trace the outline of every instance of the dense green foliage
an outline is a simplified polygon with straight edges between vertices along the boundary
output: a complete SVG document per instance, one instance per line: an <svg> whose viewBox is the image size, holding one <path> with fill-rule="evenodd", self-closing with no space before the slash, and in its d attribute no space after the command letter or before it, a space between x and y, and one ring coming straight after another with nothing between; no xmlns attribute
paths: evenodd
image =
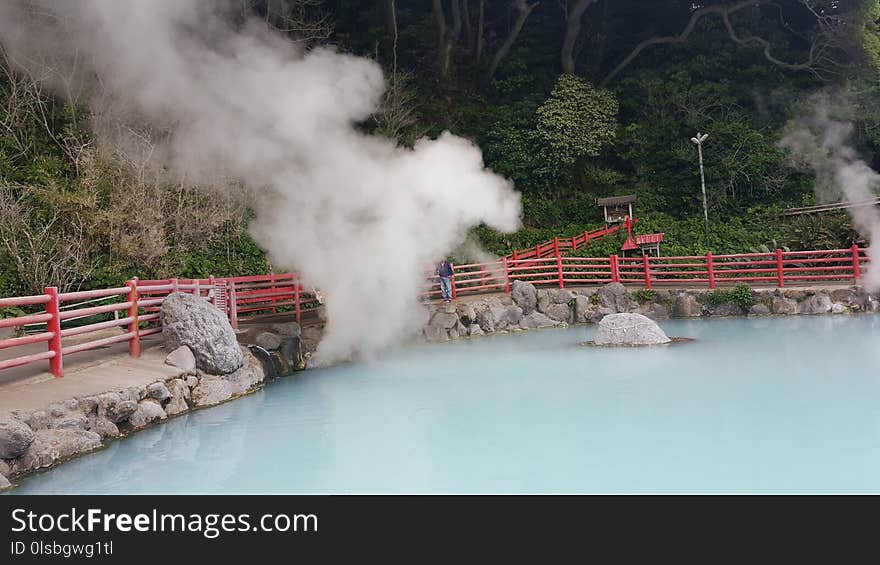
<svg viewBox="0 0 880 565"><path fill-rule="evenodd" d="M812 176L790 166L779 144L786 123L804 109L804 101L815 91L832 88L852 105L856 148L875 168L880 162L880 4L877 0L780 0L772 2L599 0L590 2L576 30L570 16L583 0L535 3L469 0L433 1L260 0L243 4L246 17L251 15L310 46L329 43L340 49L377 60L388 71L389 92L363 130L395 138L404 146L447 129L478 142L489 167L514 181L524 200L524 230L505 235L481 226L474 233L490 252L500 255L559 237L570 237L602 224L596 197L636 194L637 233L664 232L663 255L747 252L755 248L785 246L794 249L836 247L862 242L845 213L779 219L781 208L814 204ZM146 177L135 166L99 152L89 131L89 110L54 98L0 62L0 295L40 289L44 283L70 287L111 285L135 274L145 277L251 273L266 270L266 258L247 235L248 195L212 194ZM696 148L688 140L698 131L710 133L704 151L711 233L705 241ZM623 233L579 249L579 255L605 255L619 251ZM735 41L716 10L744 5L727 15L740 41ZM28 267L53 264L49 278ZM565 45L570 33L575 33L569 61ZM652 38L665 40L637 47Z"/></svg>
<svg viewBox="0 0 880 565"><path fill-rule="evenodd" d="M571 165L584 158L598 156L601 149L614 140L618 105L613 95L607 91L598 90L581 78L568 74L562 74L548 99L536 110L538 125L538 131L557 161Z"/></svg>
<svg viewBox="0 0 880 565"><path fill-rule="evenodd" d="M755 294L753 289L749 285L741 284L731 289L719 289L705 295L706 303L710 305L730 304L738 306L745 311L749 310L755 303Z"/></svg>

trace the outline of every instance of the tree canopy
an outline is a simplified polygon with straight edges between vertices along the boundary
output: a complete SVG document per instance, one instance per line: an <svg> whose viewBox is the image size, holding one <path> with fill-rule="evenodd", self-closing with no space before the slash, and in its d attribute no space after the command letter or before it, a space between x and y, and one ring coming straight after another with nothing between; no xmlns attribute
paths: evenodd
<svg viewBox="0 0 880 565"><path fill-rule="evenodd" d="M791 247L846 244L857 237L844 217L816 219L814 226L780 224L773 211L813 201L811 176L789 166L779 144L786 123L803 110L804 100L818 90L832 90L853 107L854 147L876 168L880 158L880 0L538 0L251 0L229 17L232 25L252 19L309 49L323 44L376 60L384 67L388 88L378 112L361 125L364 130L394 138L404 146L447 129L470 138L482 148L487 165L511 179L523 194L526 231L507 238L479 229L483 241L497 253L600 222L595 197L633 193L645 224L674 235L682 251L700 251L700 224L701 208L696 150L688 140L698 131L711 133L704 150L710 210L720 238L712 242L719 250L748 251L749 246L785 244ZM59 263L57 280L69 286L115 280L131 274L180 275L254 270L265 261L246 234L248 195L206 195L193 187L158 184L139 174L138 164L96 151L86 108L53 98L34 80L0 59L0 263L0 293L39 286L20 257ZM119 226L119 218L139 205L131 195L160 204L155 218L146 218L135 242ZM209 219L194 229L182 216L194 205ZM61 241L81 240L82 253L65 254Z"/></svg>

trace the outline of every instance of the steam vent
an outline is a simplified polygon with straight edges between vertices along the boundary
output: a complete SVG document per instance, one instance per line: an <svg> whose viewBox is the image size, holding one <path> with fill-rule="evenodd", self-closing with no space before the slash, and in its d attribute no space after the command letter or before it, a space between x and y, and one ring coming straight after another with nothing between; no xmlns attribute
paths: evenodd
<svg viewBox="0 0 880 565"><path fill-rule="evenodd" d="M634 313L618 313L605 316L601 321L593 344L599 346L637 346L666 344L672 341L659 326L657 323L643 315Z"/></svg>

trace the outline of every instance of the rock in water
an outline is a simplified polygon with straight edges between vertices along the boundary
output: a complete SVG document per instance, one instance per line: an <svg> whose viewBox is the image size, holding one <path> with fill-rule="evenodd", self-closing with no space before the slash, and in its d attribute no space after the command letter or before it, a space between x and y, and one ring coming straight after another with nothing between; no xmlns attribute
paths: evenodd
<svg viewBox="0 0 880 565"><path fill-rule="evenodd" d="M188 346L195 356L197 368L207 373L221 375L233 373L245 363L234 332L225 315L217 308L202 298L182 293L171 293L163 302L161 309L161 318L166 346L172 350L184 345Z"/></svg>
<svg viewBox="0 0 880 565"><path fill-rule="evenodd" d="M643 315L632 313L619 313L606 316L600 321L594 344L608 346L629 346L663 344L672 342L657 323Z"/></svg>

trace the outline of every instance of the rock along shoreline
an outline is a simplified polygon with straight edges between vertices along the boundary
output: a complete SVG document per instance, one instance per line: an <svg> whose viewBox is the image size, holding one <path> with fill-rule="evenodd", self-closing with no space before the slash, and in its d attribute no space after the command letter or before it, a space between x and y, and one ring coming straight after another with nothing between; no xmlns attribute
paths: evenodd
<svg viewBox="0 0 880 565"><path fill-rule="evenodd" d="M653 320L676 318L773 316L859 313L880 311L880 296L869 294L862 286L836 287L753 289L750 294L730 288L716 289L656 290L630 289L619 283L611 283L600 287L565 289L536 289L532 284L514 281L510 295L465 298L456 302L440 303L432 306L427 323L421 330L426 340L435 342L500 333L506 333L579 324L598 323L609 314L628 313L641 314Z"/></svg>

